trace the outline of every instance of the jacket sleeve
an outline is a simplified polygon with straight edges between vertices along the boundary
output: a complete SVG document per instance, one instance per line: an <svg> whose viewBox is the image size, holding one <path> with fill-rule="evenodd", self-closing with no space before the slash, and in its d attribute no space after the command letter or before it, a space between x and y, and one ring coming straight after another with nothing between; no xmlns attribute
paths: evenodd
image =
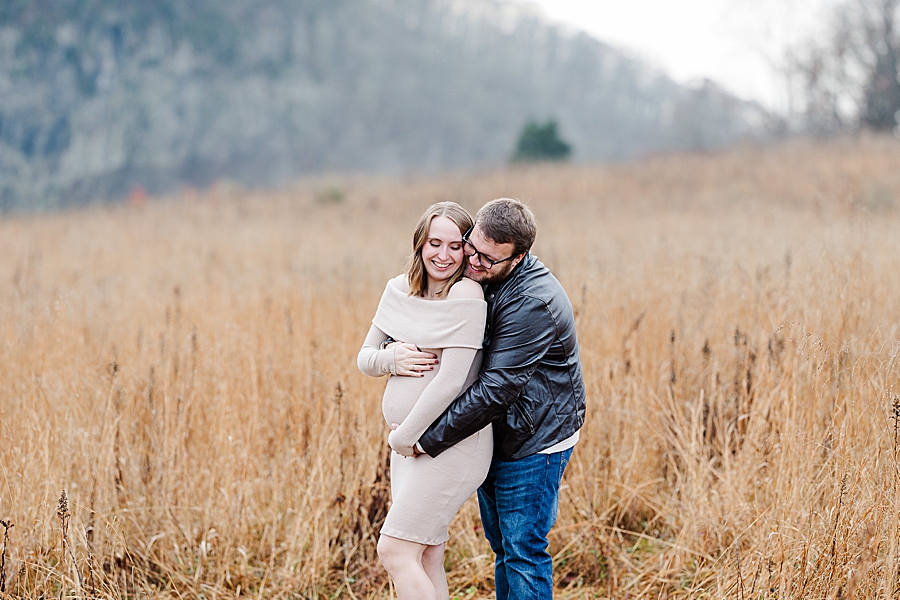
<svg viewBox="0 0 900 600"><path fill-rule="evenodd" d="M452 402L448 408L425 432L418 443L429 455L434 456L485 427L495 420L502 417L518 398L522 390L529 381L556 338L556 324L547 306L541 300L528 296L519 297L497 308L491 318L493 328L490 343L485 352L485 360L476 382Z"/></svg>

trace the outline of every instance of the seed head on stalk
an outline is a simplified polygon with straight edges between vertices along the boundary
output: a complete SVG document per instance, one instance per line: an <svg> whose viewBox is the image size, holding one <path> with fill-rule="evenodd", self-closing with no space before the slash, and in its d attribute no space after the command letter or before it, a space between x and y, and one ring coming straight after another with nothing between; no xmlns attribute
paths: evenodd
<svg viewBox="0 0 900 600"><path fill-rule="evenodd" d="M83 591L84 587L81 574L70 545L68 537L68 523L71 516L68 507L67 491L63 490L58 502L57 512L57 516L60 520L61 525L61 529L64 545L74 565L79 584L79 588Z"/></svg>
<svg viewBox="0 0 900 600"><path fill-rule="evenodd" d="M0 594L5 593L5 586L6 582L5 577L5 561L8 539L8 532L10 528L14 527L14 525L11 521L5 520L0 520L0 524L4 529L2 549L0 552Z"/></svg>

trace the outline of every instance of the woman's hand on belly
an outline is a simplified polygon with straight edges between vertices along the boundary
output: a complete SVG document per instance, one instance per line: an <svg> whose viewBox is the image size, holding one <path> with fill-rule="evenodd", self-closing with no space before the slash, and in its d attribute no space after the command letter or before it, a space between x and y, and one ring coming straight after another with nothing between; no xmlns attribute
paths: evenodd
<svg viewBox="0 0 900 600"><path fill-rule="evenodd" d="M430 352L423 352L415 344L400 342L394 342L386 346L386 349L393 349L394 367L394 373L399 376L418 377L423 377L425 372L433 370L438 361L437 356Z"/></svg>
<svg viewBox="0 0 900 600"><path fill-rule="evenodd" d="M392 423L388 441L391 449L405 457L412 457L416 455L414 446L415 442L411 445L407 445L399 440L395 430L399 427L399 423Z"/></svg>

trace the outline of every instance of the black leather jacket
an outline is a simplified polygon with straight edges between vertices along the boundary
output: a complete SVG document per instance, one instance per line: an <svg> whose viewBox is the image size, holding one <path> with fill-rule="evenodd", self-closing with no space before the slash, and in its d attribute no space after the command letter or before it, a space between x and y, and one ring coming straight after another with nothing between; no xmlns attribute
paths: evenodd
<svg viewBox="0 0 900 600"><path fill-rule="evenodd" d="M478 379L432 424L418 442L431 457L492 423L495 444L494 457L501 460L516 460L535 454L573 435L583 425L585 412L585 390L581 370L572 305L560 283L534 255L529 252L504 281L486 288L485 293L488 309L484 345L484 360Z"/></svg>

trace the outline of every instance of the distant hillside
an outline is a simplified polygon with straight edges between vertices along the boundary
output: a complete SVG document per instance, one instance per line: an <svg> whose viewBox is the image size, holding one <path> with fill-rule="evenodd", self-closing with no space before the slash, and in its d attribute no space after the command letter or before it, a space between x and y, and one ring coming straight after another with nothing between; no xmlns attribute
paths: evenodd
<svg viewBox="0 0 900 600"><path fill-rule="evenodd" d="M153 193L228 178L249 185L275 185L302 174L330 170L435 170L506 161L512 151L517 133L527 119L555 117L577 160L619 159L665 149L720 147L743 137L764 135L773 121L759 106L732 98L712 85L690 90L591 37L552 26L526 8L493 0L117 0L5 0L0 6L0 210L64 206L125 195L136 184Z"/></svg>

